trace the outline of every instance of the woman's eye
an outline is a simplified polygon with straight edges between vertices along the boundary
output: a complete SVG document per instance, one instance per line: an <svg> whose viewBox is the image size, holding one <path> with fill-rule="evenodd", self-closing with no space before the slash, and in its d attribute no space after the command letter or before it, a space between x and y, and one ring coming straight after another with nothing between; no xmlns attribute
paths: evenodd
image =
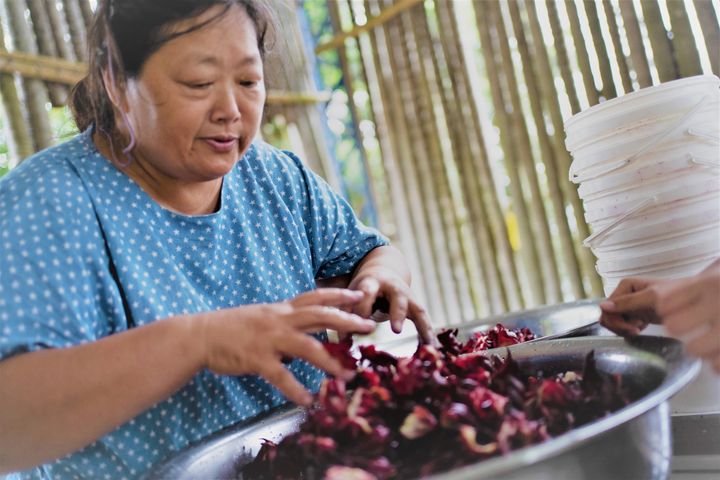
<svg viewBox="0 0 720 480"><path fill-rule="evenodd" d="M187 86L193 89L205 89L211 86L213 84L210 82L197 82L193 83L188 83Z"/></svg>
<svg viewBox="0 0 720 480"><path fill-rule="evenodd" d="M241 86L246 87L252 87L256 85L257 85L258 82L254 81L242 81L240 82L239 82Z"/></svg>

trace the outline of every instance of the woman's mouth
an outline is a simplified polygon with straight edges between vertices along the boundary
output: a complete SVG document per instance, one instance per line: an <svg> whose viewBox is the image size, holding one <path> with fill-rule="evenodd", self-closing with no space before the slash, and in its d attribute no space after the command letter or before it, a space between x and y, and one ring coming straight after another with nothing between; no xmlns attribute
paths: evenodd
<svg viewBox="0 0 720 480"><path fill-rule="evenodd" d="M236 146L238 138L234 137L206 137L202 139L216 152L221 153L227 153L232 151Z"/></svg>

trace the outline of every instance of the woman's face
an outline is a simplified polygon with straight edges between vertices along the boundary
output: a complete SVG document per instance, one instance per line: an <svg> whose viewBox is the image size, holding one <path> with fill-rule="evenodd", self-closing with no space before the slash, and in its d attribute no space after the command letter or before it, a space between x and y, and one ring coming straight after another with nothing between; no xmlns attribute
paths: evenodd
<svg viewBox="0 0 720 480"><path fill-rule="evenodd" d="M138 77L129 80L125 94L125 108L135 133L137 143L134 153L138 160L155 173L186 182L201 182L216 179L226 174L250 145L259 128L265 97L262 62L258 46L254 25L242 7L232 6L224 16L197 30L179 36L167 42L147 59ZM194 19L177 25L173 31L183 31L218 14L223 7L219 6L210 9Z"/></svg>

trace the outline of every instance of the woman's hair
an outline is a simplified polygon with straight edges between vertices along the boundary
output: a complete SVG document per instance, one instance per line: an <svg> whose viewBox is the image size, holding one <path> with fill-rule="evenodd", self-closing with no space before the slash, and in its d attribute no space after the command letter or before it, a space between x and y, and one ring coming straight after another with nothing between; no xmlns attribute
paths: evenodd
<svg viewBox="0 0 720 480"><path fill-rule="evenodd" d="M116 127L113 105L108 97L103 80L103 71L107 70L112 83L123 83L139 75L146 60L165 43L179 36L201 28L221 18L234 4L243 7L255 28L258 47L263 58L270 38L274 33L274 16L264 0L99 0L88 35L89 72L71 91L70 107L79 130L83 131L92 125L109 137L111 142L120 138ZM180 21L196 17L216 5L225 6L218 14L202 23L178 32L171 31L171 27Z"/></svg>

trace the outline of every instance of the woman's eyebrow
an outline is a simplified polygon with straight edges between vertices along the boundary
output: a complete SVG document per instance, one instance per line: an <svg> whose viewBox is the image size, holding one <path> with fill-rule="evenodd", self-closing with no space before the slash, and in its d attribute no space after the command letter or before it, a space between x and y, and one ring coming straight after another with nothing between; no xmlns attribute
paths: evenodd
<svg viewBox="0 0 720 480"><path fill-rule="evenodd" d="M189 55L185 62L200 65L207 65L216 66L222 63L218 57L211 55ZM234 66L243 66L252 65L260 63L260 59L258 55L252 54L241 58L235 62Z"/></svg>

